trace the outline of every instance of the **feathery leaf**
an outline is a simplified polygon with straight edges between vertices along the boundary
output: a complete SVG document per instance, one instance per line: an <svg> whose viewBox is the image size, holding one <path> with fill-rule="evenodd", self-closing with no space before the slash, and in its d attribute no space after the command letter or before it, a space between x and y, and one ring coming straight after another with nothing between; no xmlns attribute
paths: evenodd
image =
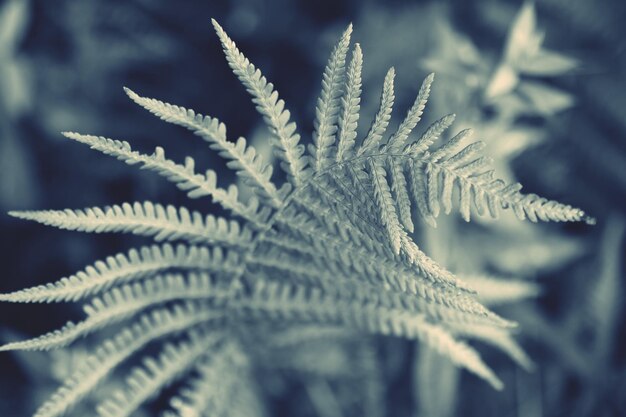
<svg viewBox="0 0 626 417"><path fill-rule="evenodd" d="M352 25L350 24L333 50L323 73L322 88L316 107L316 115L314 123L313 144L309 145L310 159L310 165L315 172L321 172L332 160L331 151L337 131L337 123L340 109L339 104L343 89L346 56L349 48L352 31Z"/></svg>
<svg viewBox="0 0 626 417"><path fill-rule="evenodd" d="M307 159L303 157L304 145L299 144L300 136L296 131L296 122L290 122L290 112L284 108L286 103L280 98L272 83L268 83L266 79L258 69L240 52L235 43L231 40L223 29L213 18L212 23L221 42L230 67L252 96L257 109L262 115L271 132L277 139L273 142L277 148L277 155L282 160L281 167L287 174L290 183L295 187L299 186L309 175L306 171Z"/></svg>

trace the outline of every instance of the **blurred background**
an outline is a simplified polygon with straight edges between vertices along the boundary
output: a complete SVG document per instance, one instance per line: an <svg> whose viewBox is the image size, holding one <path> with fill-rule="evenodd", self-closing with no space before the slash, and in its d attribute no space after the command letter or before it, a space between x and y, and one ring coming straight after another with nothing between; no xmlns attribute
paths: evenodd
<svg viewBox="0 0 626 417"><path fill-rule="evenodd" d="M476 344L507 386L499 393L428 351L405 341L380 338L361 350L371 368L353 367L350 343L341 342L316 345L295 355L293 367L310 367L315 372L292 375L282 370L263 373L268 415L337 417L343 415L444 416L626 416L626 325L624 319L624 244L626 197L626 1L537 0L535 4L518 0L430 1L240 0L227 1L107 0L0 0L0 201L1 293L66 277L95 260L133 246L134 237L76 234L18 221L5 214L9 210L80 208L147 200L188 205L185 195L154 175L129 167L65 139L59 132L69 130L127 140L144 152L162 145L176 161L188 153L205 166L222 164L192 135L160 121L128 101L121 86L222 119L233 137L243 135L263 150L268 134L244 89L230 72L209 22L213 16L280 91L305 138L309 139L322 70L334 43L350 21L355 25L354 39L364 50L362 121L370 119L377 107L383 77L390 66L397 68L395 123L411 104L422 80L430 71L437 74L429 106L418 130L449 112L458 114L453 132L472 126L475 138L484 140L502 178L522 181L526 191L580 207L598 219L596 226L522 223L507 216L499 221L465 224L455 215L439 218L439 228L419 227L415 238L427 253L456 273L479 285L488 276L519 284L517 293L485 296L502 315L521 323L517 340L529 355L518 354L518 365L494 349ZM46 354L0 354L0 416L29 416L81 356L81 352ZM72 313L72 306L0 304L0 337L2 341L36 335L62 325ZM276 358L268 354L265 365L271 369Z"/></svg>

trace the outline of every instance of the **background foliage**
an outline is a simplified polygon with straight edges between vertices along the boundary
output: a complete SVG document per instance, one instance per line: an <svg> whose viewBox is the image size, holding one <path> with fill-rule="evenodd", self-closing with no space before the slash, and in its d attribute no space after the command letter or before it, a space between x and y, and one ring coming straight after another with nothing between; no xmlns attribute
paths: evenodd
<svg viewBox="0 0 626 417"><path fill-rule="evenodd" d="M397 106L408 107L424 75L433 70L438 74L426 122L453 111L458 114L456 128L473 127L499 165L499 173L526 183L527 191L582 207L600 220L595 228L577 224L520 227L516 220L467 225L456 216L440 219L438 229L420 228L417 239L434 258L461 275L488 275L531 281L541 292L534 299L501 305L499 313L522 323L519 339L535 363L533 373L522 369L494 350L480 348L507 384L501 394L457 371L434 354L402 340L377 339L374 351L349 343L312 346L297 359L323 371L307 380L269 374L266 387L274 415L348 415L359 410L350 390L363 391L353 379L366 375L370 415L450 416L463 409L462 416L606 416L626 414L625 324L623 305L624 238L626 207L626 35L623 23L626 5L620 2L538 0L536 28L521 23L519 1L319 1L259 0L169 2L164 0L96 1L6 0L0 8L0 210L77 208L146 199L176 204L188 201L173 188L158 186L159 180L68 142L57 132L74 130L130 139L144 150L165 142L172 158L191 152L197 161L219 166L196 140L176 148L181 132L134 108L121 89L124 84L137 91L221 117L234 136L245 135L260 149L267 134L246 96L224 62L208 19L214 16L279 89L303 132L312 130L313 111L322 70L333 41L350 20L355 24L354 38L363 45L366 62L363 72L365 114L373 115L380 81L389 65L397 67ZM64 276L104 255L131 247L133 237L89 236L43 228L1 215L0 222L4 271L0 292L36 285ZM80 358L81 352L50 356L46 354L0 355L0 415L27 416ZM67 306L0 305L0 337L7 340L39 334L63 324ZM541 51L555 52L562 61L532 66L533 48L509 33L523 33L522 39L543 39ZM356 369L349 352L375 356L380 366L372 370ZM267 352L267 362L277 361L276 352Z"/></svg>

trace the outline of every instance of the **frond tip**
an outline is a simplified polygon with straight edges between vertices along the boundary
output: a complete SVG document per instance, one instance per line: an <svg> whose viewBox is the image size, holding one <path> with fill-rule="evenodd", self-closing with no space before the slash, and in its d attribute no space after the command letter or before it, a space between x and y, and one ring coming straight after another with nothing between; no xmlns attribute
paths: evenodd
<svg viewBox="0 0 626 417"><path fill-rule="evenodd" d="M332 148L338 128L337 124L340 108L340 100L343 93L345 74L345 63L353 28L351 23L344 32L339 42L334 48L323 73L322 88L316 107L316 115L314 123L313 144L309 145L310 157L310 165L315 172L320 172L332 162Z"/></svg>
<svg viewBox="0 0 626 417"><path fill-rule="evenodd" d="M142 97L124 86L124 90L133 101L163 120L186 128L192 131L210 144L211 149L215 150L223 157L229 161L227 166L236 171L239 176L258 193L259 197L274 207L281 207L283 198L271 180L273 170L271 165L263 161L252 146L247 146L245 138L240 137L235 144L227 140L225 125L215 118L198 114L192 110L153 99Z"/></svg>
<svg viewBox="0 0 626 417"><path fill-rule="evenodd" d="M277 149L277 154L281 161L281 168L286 172L290 182L294 186L300 186L308 175L306 171L307 160L303 155L305 145L299 144L300 136L296 131L297 128L295 122L290 122L290 111L286 110L284 101L280 99L272 83L269 83L259 70L244 56L216 20L212 18L212 23L221 42L230 67L252 96L257 109L262 115L271 132L275 137L274 143Z"/></svg>

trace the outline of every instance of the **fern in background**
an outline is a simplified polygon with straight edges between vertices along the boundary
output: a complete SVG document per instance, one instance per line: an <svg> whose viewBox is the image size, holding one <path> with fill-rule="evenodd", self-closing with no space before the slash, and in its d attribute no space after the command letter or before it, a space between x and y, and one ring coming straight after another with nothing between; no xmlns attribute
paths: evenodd
<svg viewBox="0 0 626 417"><path fill-rule="evenodd" d="M463 130L437 148L432 145L452 124L454 115L445 116L418 135L413 133L424 111L435 76L426 77L412 105L395 131L388 130L394 99L394 68L386 72L378 111L365 137L358 138L363 53L358 43L351 47L352 26L348 27L333 51L323 74L322 90L317 103L312 143L306 148L275 88L241 52L218 23L213 21L230 67L248 91L271 133L271 142L283 173L274 175L273 169L244 138L229 140L225 126L218 119L125 90L131 99L160 118L191 130L215 151L255 194L244 201L235 185L222 188L214 170L198 172L191 156L180 163L168 159L160 146L150 155L133 150L128 142L69 132L65 136L127 163L159 173L193 198L207 197L233 215L227 218L149 202L131 202L109 207L79 210L11 212L14 216L65 229L89 232L121 232L150 237L158 243L112 256L58 282L0 295L0 300L11 302L84 302L85 319L34 339L7 343L0 350L44 350L66 346L84 336L111 328L116 329L36 412L37 417L63 415L119 368L134 358L140 361L126 376L126 382L96 407L100 416L128 416L181 377L186 383L171 400L166 416L201 415L208 412L249 415L262 414L262 404L254 379L256 341L249 337L259 325L290 326L292 330L311 329L315 337L344 328L361 333L416 339L501 390L503 383L465 340L468 336L489 341L523 362L526 357L510 344L510 331L516 324L496 315L480 302L472 286L443 268L420 249L411 236L417 221L435 226L438 215L457 209L466 222L477 216L497 218L502 209L509 209L523 221L594 221L581 210L530 194L521 194L519 183L507 184L496 177L481 142L466 143L472 132ZM148 346L159 346L156 355Z"/></svg>

